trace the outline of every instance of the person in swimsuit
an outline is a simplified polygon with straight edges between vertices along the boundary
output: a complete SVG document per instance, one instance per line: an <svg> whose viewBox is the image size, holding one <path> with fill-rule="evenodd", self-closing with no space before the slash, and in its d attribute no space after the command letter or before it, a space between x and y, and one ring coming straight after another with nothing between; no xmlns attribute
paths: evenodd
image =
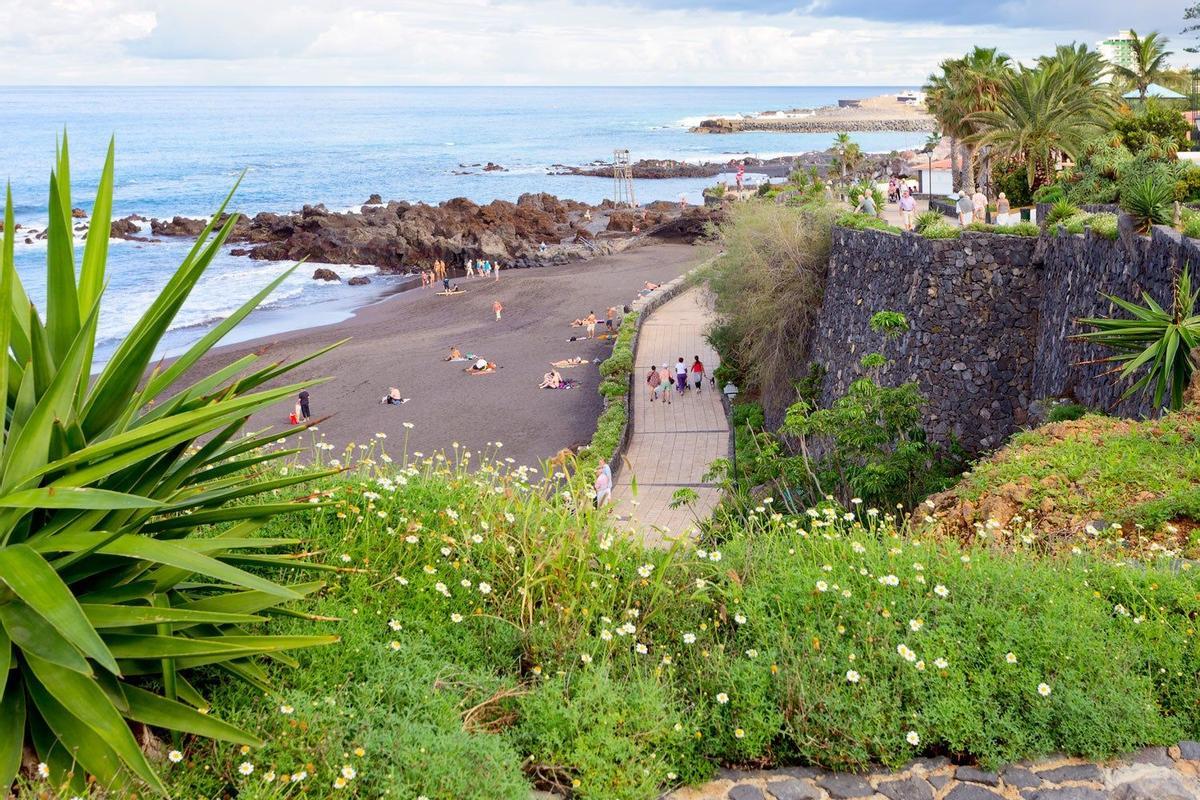
<svg viewBox="0 0 1200 800"><path fill-rule="evenodd" d="M459 349L455 346L451 346L449 355L443 360L448 361L453 361L460 360L463 358L462 354Z"/></svg>
<svg viewBox="0 0 1200 800"><path fill-rule="evenodd" d="M673 402L671 389L674 384L671 370L666 364L659 370L660 384L659 388L662 396L666 403L670 404Z"/></svg>
<svg viewBox="0 0 1200 800"><path fill-rule="evenodd" d="M593 310L585 319L588 338L594 338L597 319L595 312Z"/></svg>
<svg viewBox="0 0 1200 800"><path fill-rule="evenodd" d="M497 322L501 321L501 315L503 308L503 306L498 299L493 301L492 307L494 312L495 318Z"/></svg>

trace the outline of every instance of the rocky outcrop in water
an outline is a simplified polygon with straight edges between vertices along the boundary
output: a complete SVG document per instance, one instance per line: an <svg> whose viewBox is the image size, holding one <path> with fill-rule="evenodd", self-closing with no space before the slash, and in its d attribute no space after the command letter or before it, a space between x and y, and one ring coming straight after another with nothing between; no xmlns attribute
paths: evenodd
<svg viewBox="0 0 1200 800"><path fill-rule="evenodd" d="M332 270L327 268L317 268L313 274L313 280L319 280L329 282L341 282L340 276Z"/></svg>

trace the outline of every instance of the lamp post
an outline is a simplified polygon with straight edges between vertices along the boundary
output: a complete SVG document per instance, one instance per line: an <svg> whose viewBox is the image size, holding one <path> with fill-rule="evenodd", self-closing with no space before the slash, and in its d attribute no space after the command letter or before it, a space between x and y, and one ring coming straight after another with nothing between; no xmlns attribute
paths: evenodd
<svg viewBox="0 0 1200 800"><path fill-rule="evenodd" d="M1191 70L1191 109L1192 113L1191 128L1190 134L1191 138L1192 149L1196 149L1200 142L1200 127L1197 120L1198 95L1200 95L1200 68Z"/></svg>
<svg viewBox="0 0 1200 800"><path fill-rule="evenodd" d="M736 426L733 422L732 407L734 401L739 392L738 388L731 382L727 382L722 391L730 406L730 418L731 432L733 439L732 464L733 482L735 493L738 491L738 477L736 455Z"/></svg>

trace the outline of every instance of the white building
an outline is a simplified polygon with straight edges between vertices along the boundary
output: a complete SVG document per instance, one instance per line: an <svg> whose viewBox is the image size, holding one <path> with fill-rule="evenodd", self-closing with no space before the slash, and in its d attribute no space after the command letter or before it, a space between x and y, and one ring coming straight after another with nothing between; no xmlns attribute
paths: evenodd
<svg viewBox="0 0 1200 800"><path fill-rule="evenodd" d="M1135 63L1135 58L1133 45L1134 37L1132 30L1124 30L1119 32L1114 36L1105 39L1097 43L1097 49L1102 58L1113 66L1132 68Z"/></svg>

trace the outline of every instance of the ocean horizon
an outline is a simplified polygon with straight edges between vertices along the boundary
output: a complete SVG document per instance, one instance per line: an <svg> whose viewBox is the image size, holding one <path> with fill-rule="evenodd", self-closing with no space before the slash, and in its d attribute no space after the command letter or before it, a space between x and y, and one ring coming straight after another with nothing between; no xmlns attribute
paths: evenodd
<svg viewBox="0 0 1200 800"><path fill-rule="evenodd" d="M595 204L612 195L611 179L548 174L557 165L581 165L610 160L614 149L630 149L631 158L721 162L745 156L766 158L828 148L831 134L752 132L715 136L689 133L688 128L706 117L832 105L841 99L899 92L908 86L717 87L528 86L98 87L0 87L0 177L11 183L16 221L26 227L45 227L48 177L57 137L66 129L70 144L73 205L90 211L108 140L116 139L114 218L134 214L157 218L209 216L245 172L230 209L251 215L264 211L287 212L318 202L335 211L355 209L376 192L385 200L436 203L462 196L483 203L538 191ZM156 295L191 244L183 241L148 243L113 240L100 335L105 347L114 347ZM234 309L286 266L230 255L227 248L215 261L197 293L184 308L169 342L177 350ZM299 270L265 303L266 309L353 308L353 299L379 296L360 289L312 281L311 270ZM635 181L638 202L686 198L695 204L712 178ZM35 304L44 303L44 241L17 242L16 267ZM854 135L865 151L879 152L920 147L924 134L873 132ZM344 276L373 273L373 268L337 267ZM280 325L295 327L295 315L276 313ZM491 161L504 171L481 171Z"/></svg>

